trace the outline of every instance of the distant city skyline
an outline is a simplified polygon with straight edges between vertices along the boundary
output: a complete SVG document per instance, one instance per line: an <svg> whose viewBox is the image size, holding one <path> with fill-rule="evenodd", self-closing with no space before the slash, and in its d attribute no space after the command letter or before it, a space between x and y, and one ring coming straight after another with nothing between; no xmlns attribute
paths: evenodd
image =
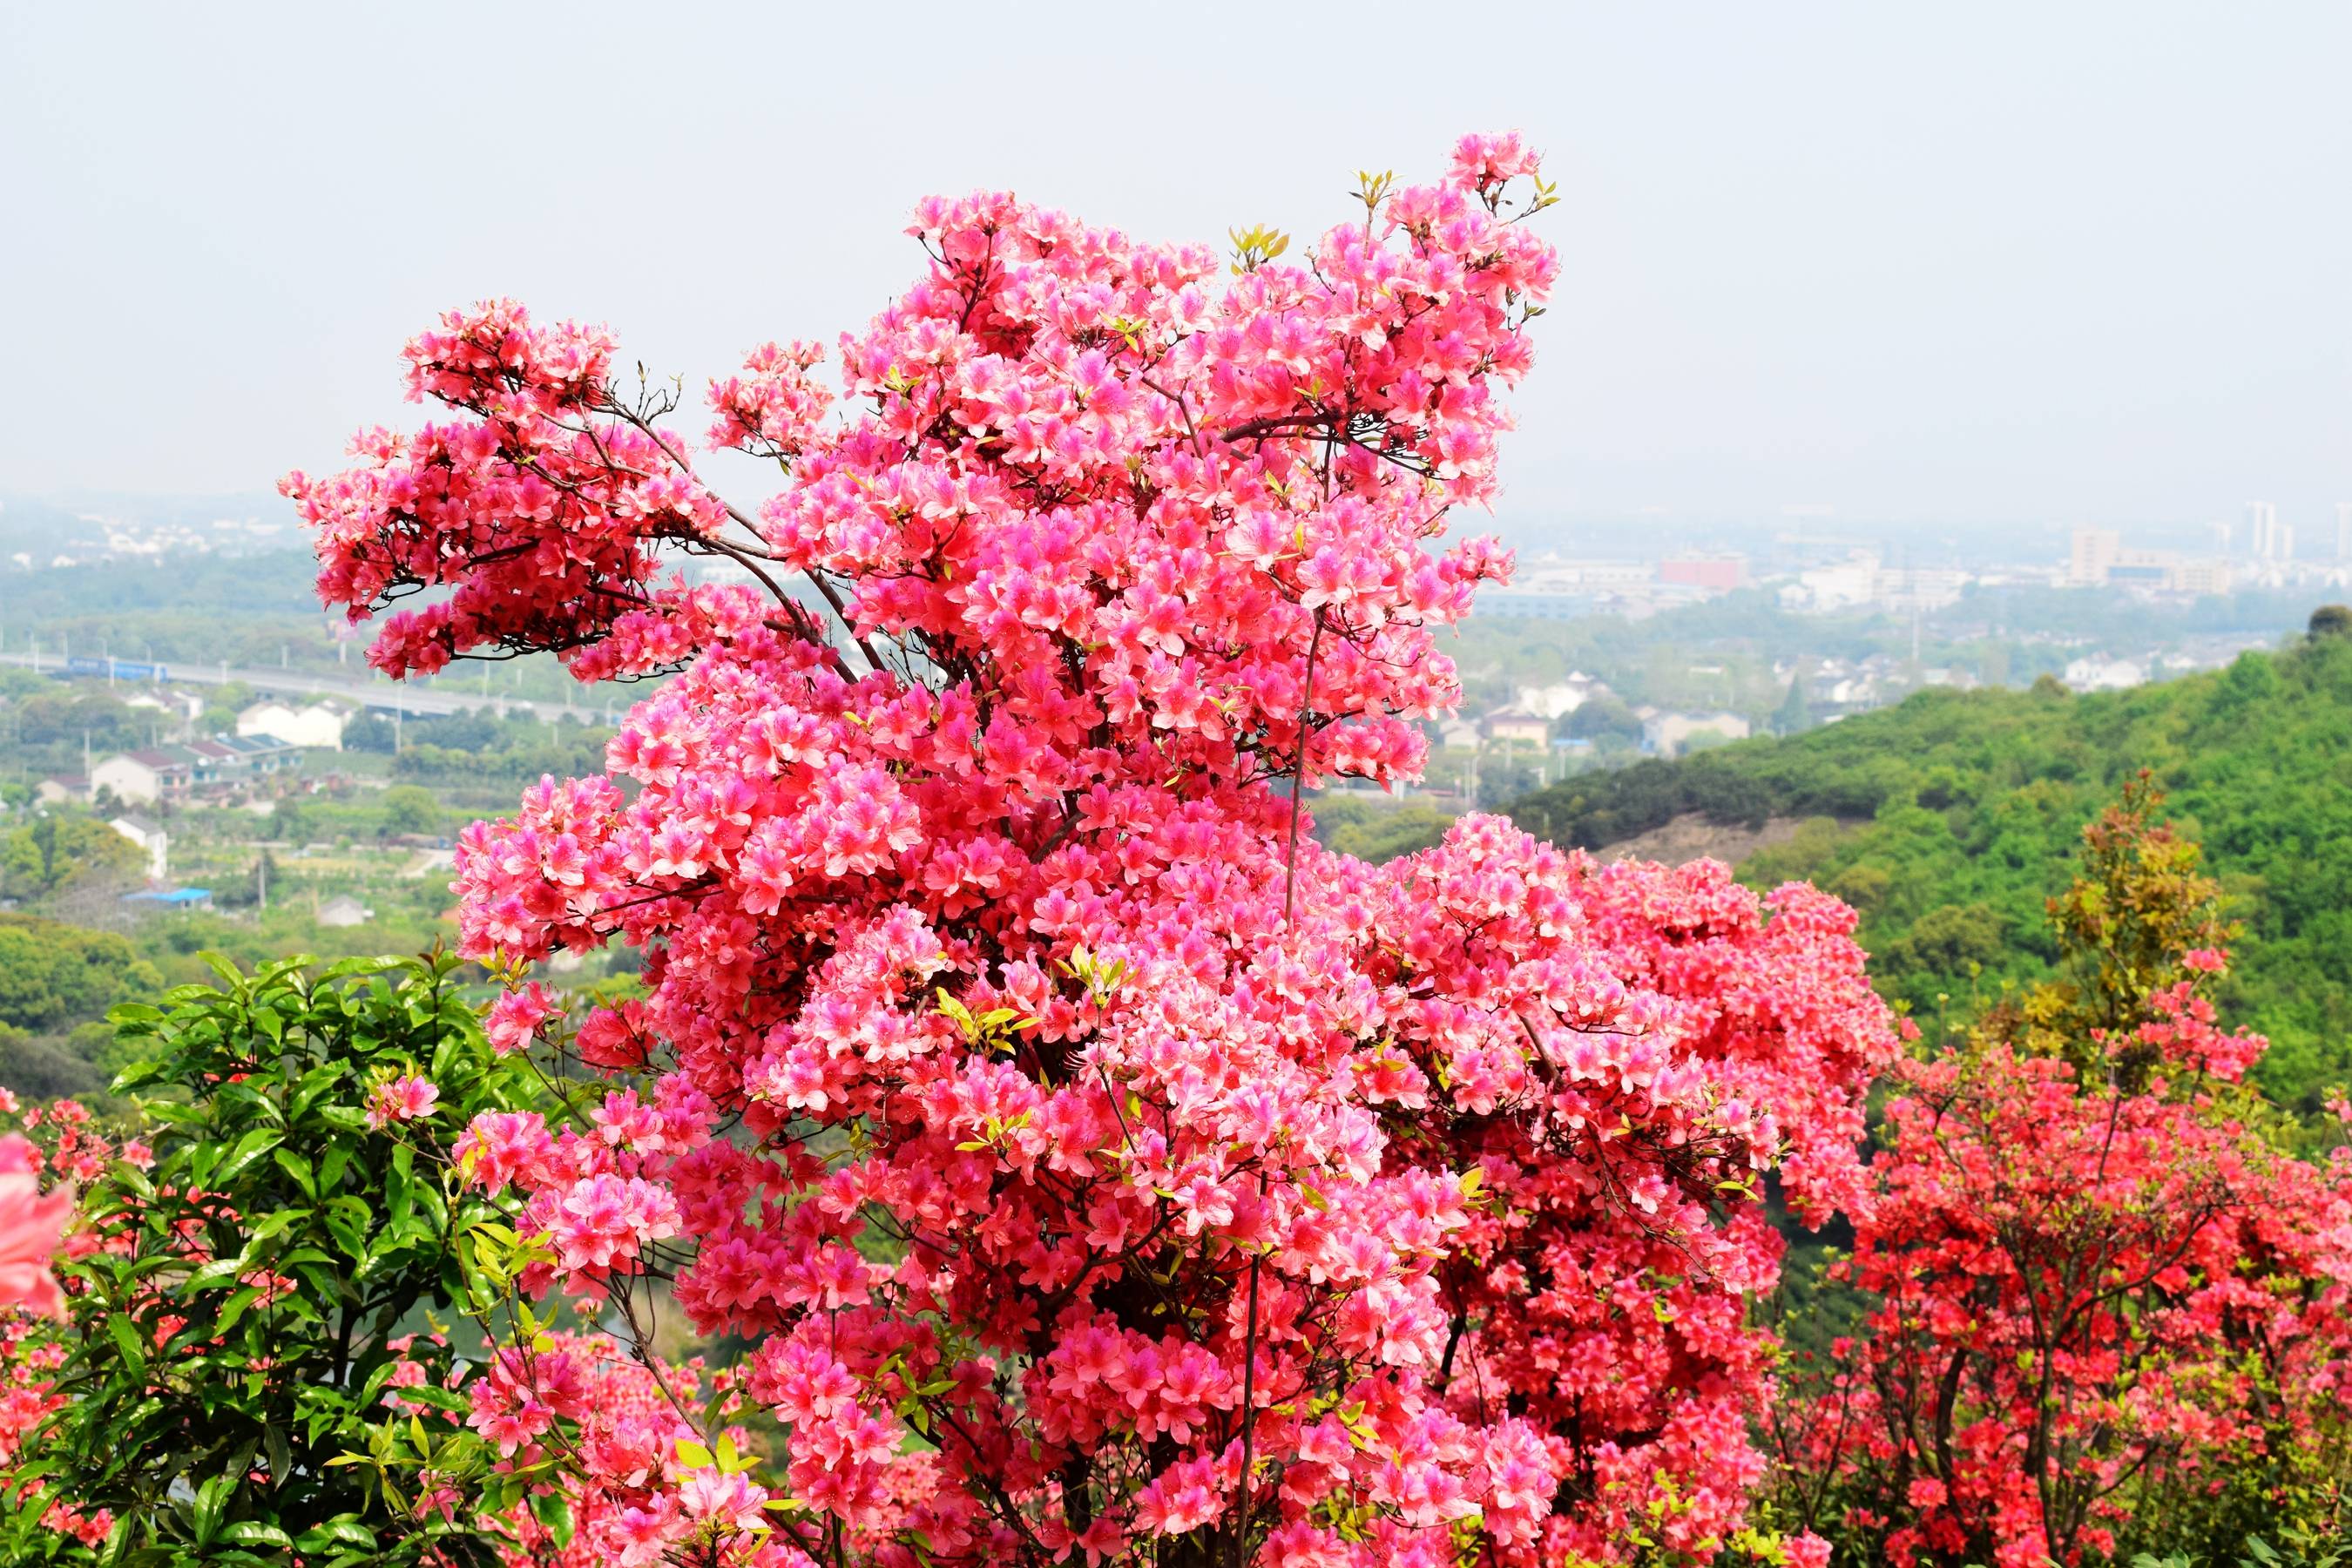
<svg viewBox="0 0 2352 1568"><path fill-rule="evenodd" d="M398 344L441 309L495 292L612 324L629 356L697 391L758 342L852 329L914 276L920 256L899 231L916 197L989 184L1156 239L1217 239L1229 226L1269 221L1306 239L1343 216L1358 166L1429 176L1456 132L1517 124L1549 155L1562 203L1544 218L1565 268L1504 459L1505 529L1611 531L1641 517L1930 532L1947 527L2095 527L2243 531L2247 498L2263 498L2306 558L2352 537L2352 210L2337 197L2352 170L2352 6L1992 4L1948 12L1840 4L1653 9L1496 5L1447 16L1359 6L1340 28L1316 13L1208 5L1162 16L1018 4L977 31L931 9L482 7L425 2L383 13L251 6L209 12L16 6L0 17L0 206L12 236L0 261L0 493L263 493L282 469L334 466L353 427L420 418L398 395ZM707 465L722 489L754 497L772 478L730 458ZM457 57L495 63L509 85L486 98Z"/></svg>

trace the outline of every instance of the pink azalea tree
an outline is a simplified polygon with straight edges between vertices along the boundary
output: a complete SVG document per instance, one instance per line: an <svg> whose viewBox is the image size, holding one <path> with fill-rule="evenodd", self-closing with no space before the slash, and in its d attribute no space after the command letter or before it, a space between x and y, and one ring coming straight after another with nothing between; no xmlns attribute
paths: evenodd
<svg viewBox="0 0 2352 1568"><path fill-rule="evenodd" d="M925 202L909 227L928 263L892 307L839 342L840 411L811 344L767 345L712 391L712 442L774 461L782 488L754 510L732 508L697 473L670 395L621 387L609 335L497 302L452 315L408 345L410 391L451 411L412 434L363 434L351 470L285 482L318 535L323 595L359 622L389 611L369 657L389 674L550 651L584 680L670 674L610 743L606 776L541 783L512 818L467 829L457 861L466 949L516 978L490 1025L506 1047L553 1049L614 1080L588 1123L555 1130L528 1112L477 1120L460 1154L469 1177L521 1205L506 1268L523 1289L598 1296L635 1337L672 1299L699 1331L750 1341L739 1386L787 1429L772 1486L589 1467L591 1547L620 1562L1423 1564L1633 1553L1665 1514L1679 1549L1712 1554L1758 1466L1738 1417L1769 1385L1742 1302L1772 1279L1779 1242L1758 1216L1767 1178L1819 1210L1852 1190L1862 1089L1893 1046L1837 905L1791 889L1773 918L1716 868L1604 870L1477 818L1427 855L1382 869L1320 850L1301 793L1332 779L1408 782L1460 688L1435 638L1509 563L1491 539L1439 546L1451 510L1493 499L1496 445L1557 259L1524 222L1551 199L1515 137L1469 137L1434 184L1364 179L1361 212L1289 263L1283 236L1238 234L1233 266L1206 247L1144 245L999 194ZM644 953L644 995L571 1020L529 965L614 942ZM520 1451L561 1421L523 1380L483 1383L475 1417ZM672 552L719 560L741 582L690 584L667 574Z"/></svg>

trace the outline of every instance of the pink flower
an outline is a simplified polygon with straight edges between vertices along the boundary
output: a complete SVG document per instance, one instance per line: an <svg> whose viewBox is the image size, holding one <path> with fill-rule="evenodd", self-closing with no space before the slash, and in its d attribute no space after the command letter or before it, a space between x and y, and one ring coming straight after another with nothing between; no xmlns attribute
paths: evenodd
<svg viewBox="0 0 2352 1568"><path fill-rule="evenodd" d="M729 1533L740 1533L766 1528L769 1522L763 1508L769 1494L740 1472L723 1474L715 1468L706 1468L691 1471L679 1487L678 1499L681 1510L689 1518Z"/></svg>
<svg viewBox="0 0 2352 1568"><path fill-rule="evenodd" d="M368 1100L367 1120L371 1128L381 1129L389 1124L424 1119L432 1115L440 1094L436 1083L411 1074L380 1082L372 1089Z"/></svg>
<svg viewBox="0 0 2352 1568"><path fill-rule="evenodd" d="M16 1305L41 1315L62 1319L65 1306L63 1295L47 1265L58 1247L60 1233L74 1206L71 1193L62 1188L43 1194L29 1163L37 1157L19 1134L0 1138L0 1304Z"/></svg>
<svg viewBox="0 0 2352 1568"><path fill-rule="evenodd" d="M578 1182L562 1194L550 1224L564 1269L601 1271L637 1257L645 1245L678 1234L678 1208L670 1193L641 1179L604 1173Z"/></svg>
<svg viewBox="0 0 2352 1568"><path fill-rule="evenodd" d="M524 1049L530 1045L539 1028L551 1018L562 1016L562 1002L536 982L501 994L492 1005L485 1022L485 1034L494 1047L502 1052Z"/></svg>

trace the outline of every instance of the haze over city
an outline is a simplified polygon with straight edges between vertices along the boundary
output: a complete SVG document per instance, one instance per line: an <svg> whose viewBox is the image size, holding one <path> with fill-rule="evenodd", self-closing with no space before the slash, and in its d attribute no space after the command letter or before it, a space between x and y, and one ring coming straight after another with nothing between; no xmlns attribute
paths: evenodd
<svg viewBox="0 0 2352 1568"><path fill-rule="evenodd" d="M854 327L915 274L902 216L921 194L998 185L1160 238L1210 239L1258 221L1308 234L1344 217L1357 167L1425 174L1460 130L1517 125L1549 155L1565 269L1508 456L1505 524L1814 521L1875 529L2026 525L2192 528L2239 518L2253 498L2316 542L2352 488L2352 217L2339 195L2352 134L2341 66L2352 54L2352 11L2321 4L2223 9L2105 5L1934 12L1848 5L1631 10L1503 5L1427 16L1358 6L1345 17L1215 5L1170 14L1017 6L980 29L941 9L579 8L560 26L499 9L427 5L362 14L241 6L234 14L17 7L0 22L0 206L13 238L0 258L0 495L260 493L288 467L331 468L353 426L400 420L395 350L440 310L495 293L612 323L628 353L695 390L756 342ZM1301 92L1302 56L1354 91ZM1055 87L1057 127L1030 121L1040 78ZM714 463L719 480L757 493L759 474Z"/></svg>

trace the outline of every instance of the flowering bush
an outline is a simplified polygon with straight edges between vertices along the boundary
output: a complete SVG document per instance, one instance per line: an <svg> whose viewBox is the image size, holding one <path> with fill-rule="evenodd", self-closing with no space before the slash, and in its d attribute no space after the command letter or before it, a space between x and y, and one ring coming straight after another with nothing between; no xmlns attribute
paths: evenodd
<svg viewBox="0 0 2352 1568"><path fill-rule="evenodd" d="M68 1351L58 1321L65 1316L66 1298L49 1269L61 1245L80 1255L101 1244L100 1233L85 1226L62 1235L70 1222L78 1186L100 1177L118 1156L136 1166L151 1158L144 1145L131 1139L118 1145L97 1129L86 1107L71 1100L26 1106L12 1091L0 1088L0 1114L22 1128L0 1136L0 1169L23 1205L16 1258L10 1258L5 1290L14 1300L0 1316L0 1480L14 1495L7 1499L20 1547L29 1538L43 1554L96 1546L105 1539L114 1520L103 1508L88 1513L70 1502L34 1490L18 1492L19 1467L45 1421L68 1401L56 1387L57 1373Z"/></svg>
<svg viewBox="0 0 2352 1568"><path fill-rule="evenodd" d="M147 1090L153 1145L58 1142L85 1185L64 1272L70 1321L58 1337L19 1336L14 1361L24 1393L11 1481L18 1562L102 1544L102 1558L144 1562L248 1562L490 1563L509 1535L482 1515L499 1505L490 1457L463 1426L462 1368L446 1337L411 1325L466 1301L459 1239L495 1209L455 1189L439 1163L462 1118L541 1100L522 1065L491 1053L444 959L384 968L352 960L311 975L299 958L170 994L163 1006L120 1006L113 1022L147 1056L116 1087ZM55 1527L59 1512L105 1527L63 1535ZM371 1111L387 1100L400 1115L381 1123ZM429 1093L401 1088L429 1075Z"/></svg>
<svg viewBox="0 0 2352 1568"><path fill-rule="evenodd" d="M1707 1556L1758 1466L1740 1423L1769 1376L1739 1303L1771 1281L1780 1244L1759 1216L1767 1172L1816 1214L1852 1194L1862 1088L1893 1047L1838 905L1794 889L1767 915L1719 870L1601 869L1478 818L1425 856L1383 869L1321 851L1304 832L1301 791L1329 779L1408 780L1459 686L1434 637L1509 561L1484 538L1431 552L1453 508L1493 498L1495 444L1557 260L1523 222L1550 197L1516 138L1469 137L1434 184L1364 179L1361 212L1287 264L1285 236L1241 234L1231 269L1205 247L1147 246L998 194L923 203L910 228L929 264L889 309L840 343L841 416L811 344L767 345L712 390L712 441L774 460L784 484L754 515L729 506L695 474L668 398L618 387L609 334L491 302L411 342L409 390L453 411L412 435L364 434L352 470L285 482L318 534L321 593L360 622L389 609L369 657L394 675L467 658L552 650L584 679L677 672L628 716L601 776L535 785L513 818L467 830L457 860L467 952L503 965L623 942L646 953L645 995L571 1019L536 982L511 990L488 1024L500 1047L550 1046L613 1079L587 1126L552 1127L529 1110L473 1116L457 1155L470 1180L520 1205L492 1269L521 1291L580 1294L641 1335L665 1285L698 1331L749 1341L740 1389L788 1430L774 1485L660 1477L639 1448L587 1462L592 1490L622 1464L643 1495L594 1525L613 1561L940 1563L1450 1563L1467 1547L1518 1563L1638 1552L1656 1519L1675 1549ZM517 1372L476 1418L517 1443L557 1409ZM664 576L667 550L722 558L769 591Z"/></svg>
<svg viewBox="0 0 2352 1568"><path fill-rule="evenodd" d="M0 1136L0 1306L14 1307L51 1317L62 1315L63 1299L49 1266L73 1201L70 1190L54 1185L43 1191L39 1174L49 1157L21 1132ZM59 1113L69 1119L61 1125L57 1117L48 1118L69 1162L80 1135L75 1131L83 1110L76 1103L60 1101ZM16 1110L14 1094L2 1089L9 1113Z"/></svg>
<svg viewBox="0 0 2352 1568"><path fill-rule="evenodd" d="M2034 1567L2206 1539L2219 1551L2293 1515L2304 1491L2329 1505L2348 1480L2340 1467L2352 1368L2352 1168L2341 1152L2326 1169L2284 1155L2264 1133L2276 1118L2237 1084L2265 1042L2219 1027L2210 992L2226 972L2214 884L2196 872L2196 848L2152 818L2159 798L2142 784L2085 832L2085 875L2051 908L2077 980L1995 1008L1971 1041L1902 1068L1846 1274L1874 1302L1858 1339L1840 1342L1826 1387L1783 1414L1784 1452L1811 1508L1842 1508L1860 1561Z"/></svg>

